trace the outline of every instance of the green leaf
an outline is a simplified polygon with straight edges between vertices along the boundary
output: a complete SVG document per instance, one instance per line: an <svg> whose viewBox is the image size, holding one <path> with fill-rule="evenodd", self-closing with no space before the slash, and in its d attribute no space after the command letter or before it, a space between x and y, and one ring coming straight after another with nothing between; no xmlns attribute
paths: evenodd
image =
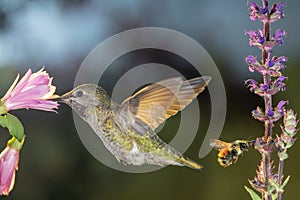
<svg viewBox="0 0 300 200"><path fill-rule="evenodd" d="M280 185L275 181L272 179L270 179L271 186L272 184L275 188L277 192L279 192L283 193L284 192L284 188L288 182L290 178L290 177L289 175L281 185Z"/></svg>
<svg viewBox="0 0 300 200"><path fill-rule="evenodd" d="M19 120L18 118L11 114L8 113L5 115L0 116L0 126L1 126L8 129L10 134L14 137L21 143L24 135L24 129L22 124Z"/></svg>
<svg viewBox="0 0 300 200"><path fill-rule="evenodd" d="M275 180L271 179L269 180L271 185L272 186L273 186L276 191L279 192L283 192L283 189L282 191L281 187ZM271 194L273 191L270 191Z"/></svg>
<svg viewBox="0 0 300 200"><path fill-rule="evenodd" d="M246 186L244 186L244 187L250 195L252 199L253 200L262 200L260 196L256 195L258 194L256 193L251 189Z"/></svg>
<svg viewBox="0 0 300 200"><path fill-rule="evenodd" d="M283 190L284 188L288 182L290 178L290 176L288 176L283 183L281 187Z"/></svg>
<svg viewBox="0 0 300 200"><path fill-rule="evenodd" d="M278 193L274 193L276 194L272 194L272 200L277 200L278 196Z"/></svg>

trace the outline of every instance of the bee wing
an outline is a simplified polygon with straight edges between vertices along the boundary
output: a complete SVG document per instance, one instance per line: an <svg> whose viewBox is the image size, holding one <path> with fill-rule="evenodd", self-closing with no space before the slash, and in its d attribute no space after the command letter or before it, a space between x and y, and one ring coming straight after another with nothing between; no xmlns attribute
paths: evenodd
<svg viewBox="0 0 300 200"><path fill-rule="evenodd" d="M175 115L179 111L180 111L192 101L197 95L203 91L211 79L212 78L208 76L204 76L188 80L185 80L181 77L177 77L164 80L151 84L143 88L133 95L125 100L121 105L118 112L124 114L128 118L132 117L130 124L133 124L133 127L139 129L138 132L142 134L146 131L144 130L149 128L153 131L162 123L171 116Z"/></svg>
<svg viewBox="0 0 300 200"><path fill-rule="evenodd" d="M213 147L218 150L226 148L229 148L231 145L231 143L229 143L216 139L211 139L210 142L210 146Z"/></svg>

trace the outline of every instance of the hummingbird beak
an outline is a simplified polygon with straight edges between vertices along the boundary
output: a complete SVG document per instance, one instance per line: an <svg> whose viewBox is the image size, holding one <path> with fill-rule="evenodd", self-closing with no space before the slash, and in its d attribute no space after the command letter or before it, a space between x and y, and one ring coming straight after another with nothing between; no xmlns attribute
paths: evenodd
<svg viewBox="0 0 300 200"><path fill-rule="evenodd" d="M56 95L52 98L51 99L51 100L62 103L68 103L70 101L70 97L72 97L72 93L70 92L67 93L61 96L57 95Z"/></svg>

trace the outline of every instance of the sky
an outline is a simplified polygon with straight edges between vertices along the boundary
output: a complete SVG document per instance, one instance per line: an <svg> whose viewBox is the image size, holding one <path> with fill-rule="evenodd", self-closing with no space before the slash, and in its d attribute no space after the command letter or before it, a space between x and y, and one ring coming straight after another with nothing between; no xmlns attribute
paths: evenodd
<svg viewBox="0 0 300 200"><path fill-rule="evenodd" d="M215 60L221 59L233 70L242 76L246 73L244 59L249 53L257 53L255 49L248 46L248 40L243 31L260 26L258 22L252 22L248 19L246 2L233 0L223 1L214 0L188 1L190 2L165 0L160 1L132 0L99 1L95 0L81 1L42 1L2 0L0 7L1 16L0 39L0 67L12 66L18 68L24 68L44 65L55 68L70 67L74 62L78 65L96 45L108 38L120 32L134 28L143 27L161 27L173 29L189 36L199 42ZM274 26L283 26L288 32L287 44L288 48L277 49L279 53L287 54L291 57L298 55L292 51L299 46L299 41L297 36L300 26L295 26L297 12L296 9L299 5L298 1L290 1L287 5L285 23L280 22ZM218 67L223 69L222 62Z"/></svg>

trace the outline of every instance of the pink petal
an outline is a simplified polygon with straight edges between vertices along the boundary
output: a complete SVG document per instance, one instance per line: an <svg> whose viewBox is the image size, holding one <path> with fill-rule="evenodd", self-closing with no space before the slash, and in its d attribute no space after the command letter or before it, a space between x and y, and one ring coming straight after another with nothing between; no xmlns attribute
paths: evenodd
<svg viewBox="0 0 300 200"><path fill-rule="evenodd" d="M47 72L46 71L42 71L44 70L44 65L40 70L32 74L31 79L33 79L37 76L39 76L43 74L47 74Z"/></svg>
<svg viewBox="0 0 300 200"><path fill-rule="evenodd" d="M48 92L49 93L47 93L43 96L39 99L48 99L53 96L54 92L55 92L56 88L55 86L51 86Z"/></svg>
<svg viewBox="0 0 300 200"><path fill-rule="evenodd" d="M49 101L44 101L42 102L38 103L40 104L33 105L29 108L42 110L47 111L49 111L57 113L58 112L53 109L58 109L59 104L57 102Z"/></svg>
<svg viewBox="0 0 300 200"><path fill-rule="evenodd" d="M29 69L20 81L16 86L13 91L12 90L11 96L15 96L13 95L17 94L25 87L29 80L32 73L31 69Z"/></svg>
<svg viewBox="0 0 300 200"><path fill-rule="evenodd" d="M55 91L56 87L51 85L53 78L50 78L48 73L42 68L38 72L32 73L31 69L29 69L21 80L17 84L17 78L5 96L2 100L6 106L7 110L13 110L25 108L30 109L28 108L57 112L52 110L58 108L58 103L47 100L52 97Z"/></svg>
<svg viewBox="0 0 300 200"><path fill-rule="evenodd" d="M30 80L30 84L28 85L48 85L50 80L49 80L50 78L48 74L44 75L40 75L33 78L32 77L34 75L35 75L34 73L31 77Z"/></svg>
<svg viewBox="0 0 300 200"><path fill-rule="evenodd" d="M16 170L18 166L19 156L19 152L16 150L10 147L6 147L2 152L0 155L0 190L1 194L8 195L8 194L12 189L14 184L15 178L15 170Z"/></svg>
<svg viewBox="0 0 300 200"><path fill-rule="evenodd" d="M7 161L2 161L2 163L1 163L3 166L3 171L1 171L2 175L0 180L2 184L7 184L9 180L9 179L14 171L15 166L14 161L15 160L14 156L10 156Z"/></svg>
<svg viewBox="0 0 300 200"><path fill-rule="evenodd" d="M34 99L39 99L45 95L49 90L49 86L45 85L40 85L32 88L28 88L28 89L19 94L14 97L12 97L11 101L18 101Z"/></svg>
<svg viewBox="0 0 300 200"><path fill-rule="evenodd" d="M12 91L16 85L19 79L19 74L18 74L12 85L10 87L2 99L5 100L9 97Z"/></svg>
<svg viewBox="0 0 300 200"><path fill-rule="evenodd" d="M50 111L57 112L51 109L57 109L59 104L58 103L53 101L39 100L24 100L26 101L22 101L9 104L6 104L6 106L8 110L13 108L14 110L19 109L25 108L26 109L30 109L28 108L34 109L38 109L48 111Z"/></svg>
<svg viewBox="0 0 300 200"><path fill-rule="evenodd" d="M0 195L4 194L5 196L5 192L4 191L6 186L4 185L0 185Z"/></svg>

